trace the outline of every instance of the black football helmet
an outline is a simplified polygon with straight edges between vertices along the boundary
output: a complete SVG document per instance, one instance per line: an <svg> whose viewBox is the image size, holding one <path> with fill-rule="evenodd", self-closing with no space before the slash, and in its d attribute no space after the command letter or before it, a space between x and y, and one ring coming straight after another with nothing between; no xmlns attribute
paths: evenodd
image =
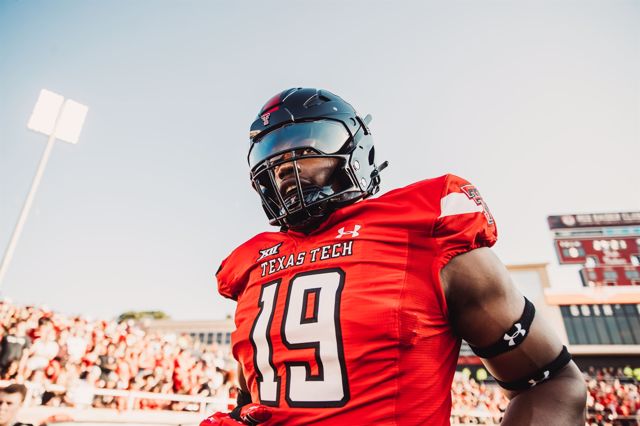
<svg viewBox="0 0 640 426"><path fill-rule="evenodd" d="M250 130L250 147L248 157L251 182L261 198L263 207L272 225L295 229L305 229L318 223L334 210L375 194L379 189L381 170L386 167L387 161L376 167L374 146L368 126L371 117L360 118L351 105L329 91L309 88L292 88L275 95L261 109ZM337 165L327 184L320 186L301 181L299 173L299 163L304 163L304 158L337 158ZM287 162L291 167L296 184L284 189L278 187L275 172L276 168L284 167Z"/></svg>

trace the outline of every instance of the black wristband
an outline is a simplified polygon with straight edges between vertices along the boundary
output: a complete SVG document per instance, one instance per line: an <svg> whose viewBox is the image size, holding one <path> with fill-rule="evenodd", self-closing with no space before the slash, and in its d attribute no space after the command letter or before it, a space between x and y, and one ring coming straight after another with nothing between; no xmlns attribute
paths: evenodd
<svg viewBox="0 0 640 426"><path fill-rule="evenodd" d="M532 322L535 315L535 307L525 296L525 304L523 312L521 316L503 336L503 337L493 344L482 348L469 345L470 347L477 356L487 359L512 350L521 344L527 336Z"/></svg>
<svg viewBox="0 0 640 426"><path fill-rule="evenodd" d="M516 391L529 389L550 378L554 375L571 361L571 355L565 346L563 346L562 350L556 358L544 367L528 378L507 382L503 382L496 379L496 382L502 387L508 390Z"/></svg>

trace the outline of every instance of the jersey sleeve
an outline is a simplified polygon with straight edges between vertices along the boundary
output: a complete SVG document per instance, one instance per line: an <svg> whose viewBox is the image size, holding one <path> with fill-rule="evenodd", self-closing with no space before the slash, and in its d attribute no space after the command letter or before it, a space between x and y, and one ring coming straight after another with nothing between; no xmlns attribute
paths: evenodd
<svg viewBox="0 0 640 426"><path fill-rule="evenodd" d="M222 261L216 273L216 277L219 294L226 298L236 301L239 295L243 292L248 280L249 272L246 267L251 264L252 259L247 256L247 251L243 245L235 249L227 258Z"/></svg>
<svg viewBox="0 0 640 426"><path fill-rule="evenodd" d="M490 247L494 245L497 239L497 230L495 221L486 203L475 186L460 177L450 174L445 177L444 184L440 198L439 215L436 219L433 230L433 235L439 246L439 259L442 267L456 256L480 247Z"/></svg>
<svg viewBox="0 0 640 426"><path fill-rule="evenodd" d="M216 277L219 295L236 301L247 285L249 281L252 269L256 267L256 259L261 248L267 247L273 244L273 241L279 241L279 239L274 240L273 233L263 233L255 236L238 247L226 258L221 263L216 273Z"/></svg>
<svg viewBox="0 0 640 426"><path fill-rule="evenodd" d="M232 264L231 255L223 260L218 269L216 273L216 278L218 289L219 294L227 298L235 300L237 299L237 287L236 280L232 271L231 262Z"/></svg>

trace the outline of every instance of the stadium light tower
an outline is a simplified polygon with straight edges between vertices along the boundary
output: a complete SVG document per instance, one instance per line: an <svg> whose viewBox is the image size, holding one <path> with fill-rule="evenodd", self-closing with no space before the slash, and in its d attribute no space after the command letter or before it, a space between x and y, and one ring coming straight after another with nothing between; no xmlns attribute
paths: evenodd
<svg viewBox="0 0 640 426"><path fill-rule="evenodd" d="M57 139L73 144L77 143L88 110L87 106L69 99L65 100L63 96L47 90L42 89L27 125L29 129L47 135L48 140L28 194L6 250L0 266L0 288L9 265L19 238L27 217L53 147Z"/></svg>

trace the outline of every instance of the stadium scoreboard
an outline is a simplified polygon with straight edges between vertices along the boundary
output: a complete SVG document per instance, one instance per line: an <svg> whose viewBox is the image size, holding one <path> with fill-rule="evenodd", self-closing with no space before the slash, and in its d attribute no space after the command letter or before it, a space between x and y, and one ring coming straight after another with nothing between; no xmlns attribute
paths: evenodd
<svg viewBox="0 0 640 426"><path fill-rule="evenodd" d="M640 212L621 212L619 213L600 213L548 216L548 225L553 234L555 250L560 264L573 264L584 265L580 272L584 286L628 285L640 285Z"/></svg>

